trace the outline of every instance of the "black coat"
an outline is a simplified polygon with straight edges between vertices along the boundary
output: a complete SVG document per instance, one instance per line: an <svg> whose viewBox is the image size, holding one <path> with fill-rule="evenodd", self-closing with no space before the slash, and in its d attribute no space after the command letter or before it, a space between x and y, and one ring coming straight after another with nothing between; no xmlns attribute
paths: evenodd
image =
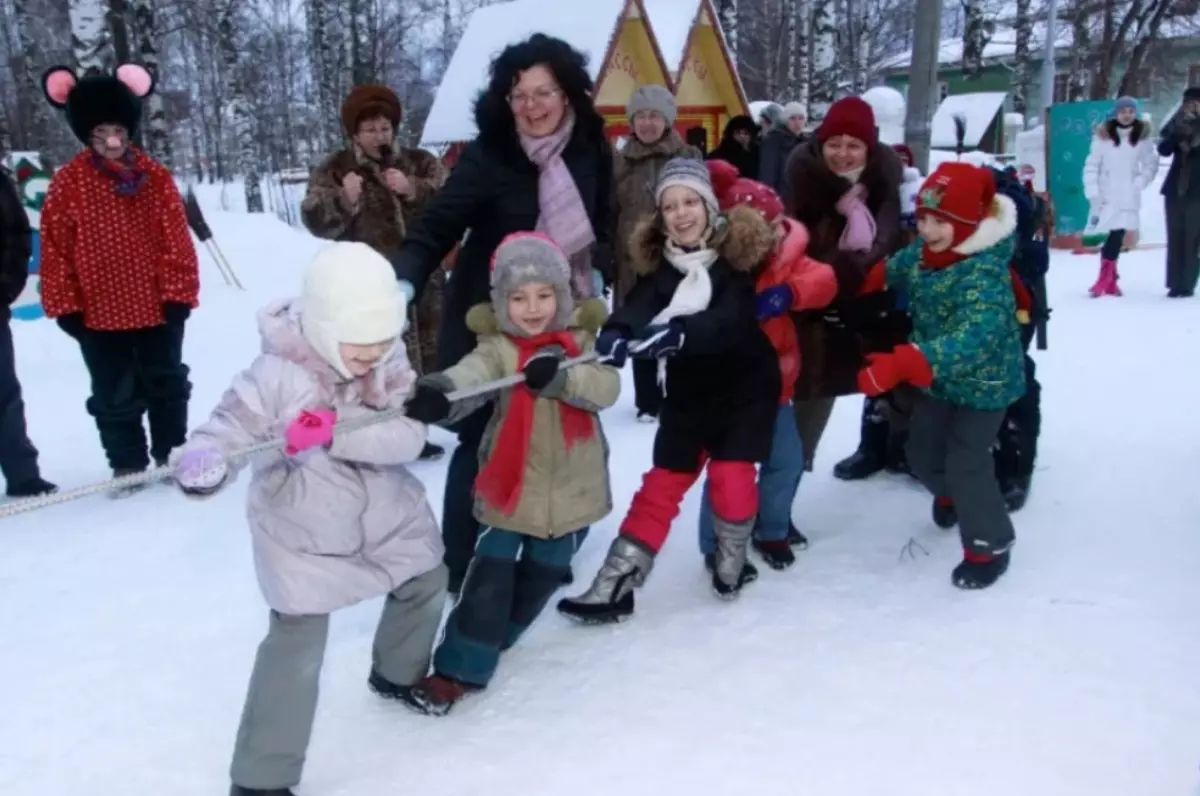
<svg viewBox="0 0 1200 796"><path fill-rule="evenodd" d="M19 296L26 286L29 274L29 262L32 252L32 234L28 216L12 179L0 170L0 308L7 309Z"/></svg>
<svg viewBox="0 0 1200 796"><path fill-rule="evenodd" d="M1161 157L1173 157L1170 167L1161 189L1161 194L1169 200L1194 200L1200 198L1200 116L1187 118L1180 111L1163 127L1157 149Z"/></svg>
<svg viewBox="0 0 1200 796"><path fill-rule="evenodd" d="M770 186L781 197L787 196L788 176L787 167L792 151L804 140L794 134L785 126L772 128L763 136L759 144L758 181Z"/></svg>
<svg viewBox="0 0 1200 796"><path fill-rule="evenodd" d="M433 197L413 223L393 263L398 278L410 281L419 295L429 277L458 242L463 241L446 287L438 339L437 364L439 370L454 364L474 348L475 336L466 328L466 313L476 304L489 301L490 258L503 238L513 232L535 230L539 216L538 171L511 134L485 130L480 124L481 135L467 145L442 189ZM610 147L599 125L578 124L562 156L574 179L588 213L596 238L592 264L611 281L612 259L610 216L613 159Z"/></svg>
<svg viewBox="0 0 1200 796"><path fill-rule="evenodd" d="M707 155L706 159L720 159L732 164L744 179L758 180L759 161L758 126L749 116L736 116L727 123L720 143ZM733 136L740 130L745 130L751 134L751 145L749 149L741 145Z"/></svg>
<svg viewBox="0 0 1200 796"><path fill-rule="evenodd" d="M704 455L716 460L762 462L770 456L773 428L780 400L780 374L777 355L755 318L755 271L773 245L772 231L755 211L737 207L728 213L728 228L718 248L720 256L709 268L713 291L708 309L679 319L685 332L682 350L666 360L665 392L654 449L654 466L687 473L698 470ZM642 276L622 307L612 315L605 327L619 329L629 336L637 336L669 303L683 275L662 257L662 234L650 219L634 231L630 248Z"/></svg>

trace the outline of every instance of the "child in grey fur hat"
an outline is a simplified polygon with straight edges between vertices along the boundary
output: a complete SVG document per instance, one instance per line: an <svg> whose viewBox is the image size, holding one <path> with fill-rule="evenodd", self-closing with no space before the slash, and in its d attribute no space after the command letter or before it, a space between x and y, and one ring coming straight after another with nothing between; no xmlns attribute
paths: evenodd
<svg viewBox="0 0 1200 796"><path fill-rule="evenodd" d="M561 368L564 359L578 357L592 349L596 333L608 316L604 301L590 298L575 306L570 293L570 270L567 255L549 238L539 233L519 232L505 238L492 256L491 301L470 309L466 324L478 337L477 348L450 369L423 378L409 406L409 416L425 421L451 424L476 411L484 401L496 401L480 451L480 470L475 486L474 513L482 528L472 561L434 657L434 673L412 689L408 705L429 715L444 715L465 695L485 688L496 669L501 652L511 647L539 614L569 571L571 560L589 526L609 514L612 504L607 467L607 449L597 413L615 403L621 389L618 370L596 361ZM525 376L524 384L477 399L449 404L444 393L485 384L520 372Z"/></svg>

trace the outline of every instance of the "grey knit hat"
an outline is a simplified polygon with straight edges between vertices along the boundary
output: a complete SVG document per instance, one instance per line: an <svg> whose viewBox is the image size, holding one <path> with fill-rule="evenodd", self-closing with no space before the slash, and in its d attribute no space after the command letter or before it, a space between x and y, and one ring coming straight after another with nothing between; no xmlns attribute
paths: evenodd
<svg viewBox="0 0 1200 796"><path fill-rule="evenodd" d="M710 219L715 217L720 210L711 181L710 173L705 162L685 157L675 157L668 161L660 172L655 191L656 204L660 204L664 191L673 186L686 186L700 195L708 211Z"/></svg>
<svg viewBox="0 0 1200 796"><path fill-rule="evenodd" d="M805 106L801 102L794 101L786 104L783 108L783 117L785 120L797 116L807 119L807 111Z"/></svg>
<svg viewBox="0 0 1200 796"><path fill-rule="evenodd" d="M1113 113L1114 116L1126 108L1136 111L1138 107L1138 104L1135 98L1128 96L1122 96L1114 102Z"/></svg>
<svg viewBox="0 0 1200 796"><path fill-rule="evenodd" d="M630 120L640 111L648 110L657 112L665 118L668 127L674 126L677 116L677 104L674 96L667 87L657 84L646 84L638 87L633 93L627 105L627 115Z"/></svg>
<svg viewBox="0 0 1200 796"><path fill-rule="evenodd" d="M530 283L544 283L553 285L557 300L557 314L546 331L555 331L567 328L574 309L574 304L570 290L570 266L566 254L551 238L539 232L515 232L504 238L493 254L491 263L490 290L491 303L501 329L508 334L524 335L508 315L508 296L514 290Z"/></svg>

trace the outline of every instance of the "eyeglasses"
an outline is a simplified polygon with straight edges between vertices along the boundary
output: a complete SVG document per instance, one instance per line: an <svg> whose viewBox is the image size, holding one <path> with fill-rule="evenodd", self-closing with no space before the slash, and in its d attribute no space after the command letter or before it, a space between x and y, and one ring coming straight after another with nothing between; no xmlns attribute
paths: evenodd
<svg viewBox="0 0 1200 796"><path fill-rule="evenodd" d="M520 107L532 103L539 105L546 104L560 93L560 89L556 87L541 87L530 93L513 92L508 96L508 100L511 106Z"/></svg>

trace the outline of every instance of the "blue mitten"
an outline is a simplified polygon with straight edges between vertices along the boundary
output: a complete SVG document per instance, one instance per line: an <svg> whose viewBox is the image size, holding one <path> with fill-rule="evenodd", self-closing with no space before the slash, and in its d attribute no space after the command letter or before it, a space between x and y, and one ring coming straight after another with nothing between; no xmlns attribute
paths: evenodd
<svg viewBox="0 0 1200 796"><path fill-rule="evenodd" d="M594 349L601 360L610 365L619 369L624 365L628 357L628 341L624 332L619 329L608 328L601 331L595 342Z"/></svg>

